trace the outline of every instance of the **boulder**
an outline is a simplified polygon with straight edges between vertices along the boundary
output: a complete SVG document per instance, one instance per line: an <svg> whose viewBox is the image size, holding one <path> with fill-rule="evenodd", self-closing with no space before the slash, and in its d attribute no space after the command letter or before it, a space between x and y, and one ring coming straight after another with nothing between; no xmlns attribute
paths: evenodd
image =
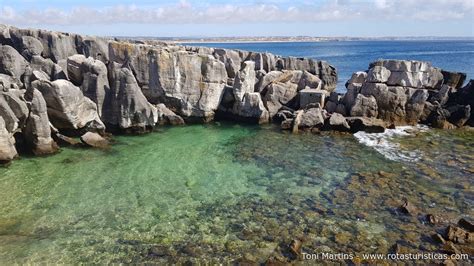
<svg viewBox="0 0 474 266"><path fill-rule="evenodd" d="M0 45L0 73L15 77L18 81L25 71L26 67L27 67L28 63L13 47L6 45Z"/></svg>
<svg viewBox="0 0 474 266"><path fill-rule="evenodd" d="M27 118L29 114L29 111L26 103L23 99L23 91L17 90L10 90L7 92L0 92L0 116L3 117L6 129L10 132L13 133L20 130L24 127Z"/></svg>
<svg viewBox="0 0 474 266"><path fill-rule="evenodd" d="M15 132L19 127L19 121L15 114L11 109L8 103L2 94L1 96L0 94L0 115L3 119L3 127L9 132Z"/></svg>
<svg viewBox="0 0 474 266"><path fill-rule="evenodd" d="M376 100L373 96L369 96L367 97L361 94L358 94L353 105L350 110L350 115L355 117L359 116L364 117L377 117L378 113L378 109Z"/></svg>
<svg viewBox="0 0 474 266"><path fill-rule="evenodd" d="M355 133L359 131L364 131L370 133L380 133L384 132L387 125L383 120L378 119L371 117L373 118L363 117L346 117L346 119L350 127L352 133Z"/></svg>
<svg viewBox="0 0 474 266"><path fill-rule="evenodd" d="M463 127L470 118L471 114L471 106L469 105L453 105L446 108L446 109L449 113L449 117L447 118L448 122L458 127Z"/></svg>
<svg viewBox="0 0 474 266"><path fill-rule="evenodd" d="M448 105L470 105L471 109L471 113L470 118L467 123L468 125L473 126L474 126L474 80L470 80L470 82L465 86L461 88L456 92L449 98Z"/></svg>
<svg viewBox="0 0 474 266"><path fill-rule="evenodd" d="M184 125L185 123L182 117L181 117L170 110L163 104L159 104L157 105L156 106L157 110L158 124L161 125Z"/></svg>
<svg viewBox="0 0 474 266"><path fill-rule="evenodd" d="M454 89L455 90L457 90L462 87L463 84L466 79L466 73L456 72L451 72L442 70L441 72L443 76L444 81L443 84L444 85Z"/></svg>
<svg viewBox="0 0 474 266"><path fill-rule="evenodd" d="M327 125L329 129L339 131L349 131L350 129L349 123L347 121L345 117L338 113L332 113L327 123L325 124Z"/></svg>
<svg viewBox="0 0 474 266"><path fill-rule="evenodd" d="M262 101L260 94L256 92L246 93L243 98L242 102L240 102L234 106L233 113L239 117L240 117L240 120L256 123L262 124L264 123L268 123L270 118L269 114Z"/></svg>
<svg viewBox="0 0 474 266"><path fill-rule="evenodd" d="M304 108L309 104L313 103L317 103L321 106L325 106L325 99L327 95L327 91L316 89L312 89L308 88L300 91L299 92L299 106L300 108Z"/></svg>
<svg viewBox="0 0 474 266"><path fill-rule="evenodd" d="M391 72L386 84L392 86L399 86L416 88L421 89L440 89L443 82L443 75L440 69L432 67L432 66L429 62L417 61L395 60L378 60L378 61L371 63L369 67L371 69L377 67L383 67Z"/></svg>
<svg viewBox="0 0 474 266"><path fill-rule="evenodd" d="M80 137L81 142L88 146L96 148L107 148L109 145L109 141L104 138L100 135L96 133L90 132L86 132L85 134Z"/></svg>
<svg viewBox="0 0 474 266"><path fill-rule="evenodd" d="M0 74L0 91L7 91L12 89L15 90L22 88L22 84L23 85L20 81L20 80L8 75L4 74Z"/></svg>
<svg viewBox="0 0 474 266"><path fill-rule="evenodd" d="M325 119L322 112L321 108L311 108L306 110L305 110L301 116L298 126L299 128L308 129L316 128L320 128L324 125L324 121Z"/></svg>
<svg viewBox="0 0 474 266"><path fill-rule="evenodd" d="M98 115L96 104L84 96L80 89L70 82L66 80L58 80L51 82L44 80L37 80L32 83L32 87L38 89L42 94L47 104L47 112L52 124L57 128L61 130L70 130L74 131L81 130L91 130L100 132L106 129Z"/></svg>
<svg viewBox="0 0 474 266"><path fill-rule="evenodd" d="M31 36L22 36L22 44L21 53L25 58L30 59L32 56L37 55L41 55L44 49L42 43L37 39Z"/></svg>
<svg viewBox="0 0 474 266"><path fill-rule="evenodd" d="M55 63L50 59L46 59L38 55L33 55L30 60L30 65L32 69L37 71L41 71L47 74L50 80L65 79L67 79L66 73L64 71L62 67Z"/></svg>
<svg viewBox="0 0 474 266"><path fill-rule="evenodd" d="M131 70L126 67L121 67L117 64L113 64L113 68L109 69L109 77L111 88L110 98L105 105L103 116L105 122L110 125L117 126L121 129L130 129L136 131L145 131L155 126L158 120L158 115L156 107L149 103L141 91Z"/></svg>
<svg viewBox="0 0 474 266"><path fill-rule="evenodd" d="M388 81L390 76L391 76L391 71L386 68L382 66L375 66L369 70L367 76L366 81L370 83L384 83Z"/></svg>
<svg viewBox="0 0 474 266"><path fill-rule="evenodd" d="M295 98L298 94L297 89L297 85L293 83L285 83L275 82L277 83L272 83L267 87L266 92L263 98L263 102L266 108L268 109L270 117L272 117L284 106L288 107L293 108L297 107L296 99Z"/></svg>
<svg viewBox="0 0 474 266"><path fill-rule="evenodd" d="M28 103L30 110L23 133L26 141L30 146L34 155L43 155L55 153L58 149L57 145L51 137L51 132L50 123L48 118L47 107L46 103L41 93L37 89L31 88L25 93L25 99Z"/></svg>
<svg viewBox="0 0 474 266"><path fill-rule="evenodd" d="M407 124L412 125L417 124L420 120L422 115L425 108L426 103L429 96L427 89L407 89L408 98L406 108L406 116L405 120Z"/></svg>
<svg viewBox="0 0 474 266"><path fill-rule="evenodd" d="M361 84L365 83L368 76L368 74L367 72L359 71L354 73L353 73L350 79L346 84L347 87L347 84Z"/></svg>
<svg viewBox="0 0 474 266"><path fill-rule="evenodd" d="M8 162L12 160L17 156L17 152L15 146L15 140L12 134L6 129L4 120L3 119L1 115L0 117L0 164L8 163Z"/></svg>

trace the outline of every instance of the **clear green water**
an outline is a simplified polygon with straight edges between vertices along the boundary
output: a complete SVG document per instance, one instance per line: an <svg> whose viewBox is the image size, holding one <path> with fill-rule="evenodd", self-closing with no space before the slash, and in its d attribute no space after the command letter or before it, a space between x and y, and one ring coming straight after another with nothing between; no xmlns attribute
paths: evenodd
<svg viewBox="0 0 474 266"><path fill-rule="evenodd" d="M31 263L194 262L228 262L241 258L262 263L270 257L282 255L281 248L297 237L305 238L303 249L309 253L321 251L344 252L387 252L394 243L402 243L409 249L434 251L440 248L424 238L439 228L425 225L417 219L400 216L395 210L403 198L407 198L423 212L442 215L448 220L456 221L462 216L473 216L474 132L466 130L444 132L431 130L414 137L396 139L403 149L418 149L424 156L417 162L398 162L389 160L371 148L360 145L352 135L317 135L307 134L293 135L280 131L272 126L259 127L215 123L206 125L166 128L145 136L118 136L110 150L64 148L60 154L43 158L22 158L7 168L0 168L0 264Z"/></svg>

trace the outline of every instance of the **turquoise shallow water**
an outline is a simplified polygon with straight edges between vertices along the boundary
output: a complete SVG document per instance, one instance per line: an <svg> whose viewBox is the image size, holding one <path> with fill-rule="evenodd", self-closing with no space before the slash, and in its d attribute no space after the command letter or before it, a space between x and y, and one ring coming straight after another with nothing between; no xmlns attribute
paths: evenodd
<svg viewBox="0 0 474 266"><path fill-rule="evenodd" d="M60 154L43 158L21 158L7 168L0 168L0 264L23 263L185 262L190 261L225 262L243 258L263 263L296 237L303 238L306 252L328 251L337 252L386 252L397 242L413 250L438 250L437 246L423 238L438 229L399 215L395 210L403 198L407 198L425 212L438 213L453 221L462 216L472 216L474 160L474 133L468 130L442 131L431 130L411 137L395 138L401 149L418 150L421 158L418 162L402 162L390 160L372 148L362 145L351 135L328 134L318 135L306 134L294 135L279 131L273 126L255 126L214 123L205 125L165 128L144 136L116 136L114 145L108 150L64 148Z"/></svg>

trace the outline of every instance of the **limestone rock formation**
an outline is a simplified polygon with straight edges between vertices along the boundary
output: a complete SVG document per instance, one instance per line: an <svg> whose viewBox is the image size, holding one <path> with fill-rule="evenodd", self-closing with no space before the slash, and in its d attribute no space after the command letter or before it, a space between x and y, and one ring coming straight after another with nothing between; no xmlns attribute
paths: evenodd
<svg viewBox="0 0 474 266"><path fill-rule="evenodd" d="M75 131L80 130L91 131L89 130L101 132L106 128L98 116L96 104L86 97L83 94L80 89L69 81L65 80L57 80L52 82L44 80L37 80L32 83L32 87L39 90L43 96L47 104L47 112L52 124L57 128L61 130L71 130Z"/></svg>
<svg viewBox="0 0 474 266"><path fill-rule="evenodd" d="M91 57L87 58L83 55L78 54L68 57L67 62L67 71L69 79L76 85L80 87L84 95L96 103L99 116L102 117L103 110L107 95L110 93L110 87L108 78L107 67L102 61L96 60Z"/></svg>
<svg viewBox="0 0 474 266"><path fill-rule="evenodd" d="M17 156L17 152L14 143L15 145L15 140L12 134L6 129L4 120L3 119L1 115L0 117L0 164L6 163L12 160Z"/></svg>
<svg viewBox="0 0 474 266"><path fill-rule="evenodd" d="M111 85L111 89L110 96L105 105L103 117L104 121L108 124L119 127L119 129L130 129L136 131L145 131L155 126L158 120L157 108L148 102L140 89L132 72L129 68L114 64L109 68L109 81Z"/></svg>
<svg viewBox="0 0 474 266"><path fill-rule="evenodd" d="M14 48L8 45L0 45L0 73L8 75L19 80L24 73L28 63Z"/></svg>
<svg viewBox="0 0 474 266"><path fill-rule="evenodd" d="M27 102L30 110L23 133L26 140L30 146L34 154L39 155L43 155L55 153L58 149L57 145L51 137L51 132L46 103L41 93L37 89L31 88L25 94L25 99Z"/></svg>
<svg viewBox="0 0 474 266"><path fill-rule="evenodd" d="M269 119L269 114L262 101L260 93L254 91L256 79L255 68L255 63L252 61L245 61L242 68L236 75L232 92L233 92L234 103L231 112L235 115L242 118L242 120L246 120L261 123L266 123Z"/></svg>
<svg viewBox="0 0 474 266"><path fill-rule="evenodd" d="M163 104L159 104L156 106L157 110L158 122L156 122L160 125L184 125L185 123L182 117L181 117L170 110Z"/></svg>

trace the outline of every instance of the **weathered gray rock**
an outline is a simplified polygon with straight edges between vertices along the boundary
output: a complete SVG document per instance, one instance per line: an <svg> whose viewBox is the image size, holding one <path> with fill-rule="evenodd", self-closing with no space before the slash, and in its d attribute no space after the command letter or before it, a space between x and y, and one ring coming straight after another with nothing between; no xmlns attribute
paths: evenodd
<svg viewBox="0 0 474 266"><path fill-rule="evenodd" d="M350 113L350 115L355 117L359 116L364 117L374 117L376 118L378 114L378 108L376 100L373 96L369 96L367 97L361 94L358 94L355 100L354 104L351 108Z"/></svg>
<svg viewBox="0 0 474 266"><path fill-rule="evenodd" d="M336 112L338 104L332 101L328 101L325 105L324 109L329 113L333 113Z"/></svg>
<svg viewBox="0 0 474 266"><path fill-rule="evenodd" d="M272 83L267 87L266 92L263 98L263 102L266 108L268 109L270 117L272 117L277 114L280 109L284 106L287 106L291 108L295 108L297 104L295 98L298 94L297 89L297 85L293 83L282 83L278 82L276 83Z"/></svg>
<svg viewBox="0 0 474 266"><path fill-rule="evenodd" d="M243 101L239 103L239 105L234 106L234 114L235 114L247 121L256 122L260 124L267 123L269 122L269 114L262 101L259 93L246 93L243 98Z"/></svg>
<svg viewBox="0 0 474 266"><path fill-rule="evenodd" d="M391 71L386 68L382 66L375 66L369 70L366 81L372 83L384 83L388 81L390 76L391 76Z"/></svg>
<svg viewBox="0 0 474 266"><path fill-rule="evenodd" d="M46 103L41 93L37 90L31 87L25 94L25 100L27 101L30 110L23 133L25 139L30 146L34 154L39 155L43 155L55 153L58 149L57 145L51 137L51 132L50 123L48 118L47 107Z"/></svg>
<svg viewBox="0 0 474 266"><path fill-rule="evenodd" d="M183 125L186 123L185 122L182 117L181 117L170 110L163 104L159 104L156 106L157 110L158 124L161 125Z"/></svg>
<svg viewBox="0 0 474 266"><path fill-rule="evenodd" d="M25 58L30 59L32 56L37 55L41 55L44 49L42 43L37 39L31 36L22 36L22 48L21 53Z"/></svg>
<svg viewBox="0 0 474 266"><path fill-rule="evenodd" d="M0 45L0 73L12 76L19 80L25 71L26 67L27 67L28 63L13 47L6 45Z"/></svg>
<svg viewBox="0 0 474 266"><path fill-rule="evenodd" d="M3 125L9 133L10 132L15 132L19 127L19 121L15 114L11 109L7 102L4 98L3 95L0 95L0 115L3 119Z"/></svg>
<svg viewBox="0 0 474 266"><path fill-rule="evenodd" d="M23 84L20 81L20 80L8 75L4 74L0 74L0 91L7 91L13 89L13 90L17 90L21 88Z"/></svg>
<svg viewBox="0 0 474 266"><path fill-rule="evenodd" d="M466 73L457 72L453 72L445 71L444 70L440 72L442 72L443 78L444 80L443 85L448 86L454 89L455 90L457 90L462 87L463 84L466 79Z"/></svg>
<svg viewBox="0 0 474 266"><path fill-rule="evenodd" d="M350 127L351 131L351 132L355 133L359 131L364 131L370 133L379 133L384 132L387 125L383 120L378 119L371 117L372 118L364 117L346 117L346 119Z"/></svg>
<svg viewBox="0 0 474 266"><path fill-rule="evenodd" d="M100 135L96 133L91 132L87 132L81 136L80 139L85 145L96 148L107 148L109 145L109 141Z"/></svg>
<svg viewBox="0 0 474 266"><path fill-rule="evenodd" d="M111 86L111 94L105 106L103 114L104 121L108 124L117 126L121 129L129 129L137 131L144 131L155 126L158 120L158 116L156 107L149 103L141 91L133 74L129 68L119 66L116 64L109 69L109 78Z"/></svg>
<svg viewBox="0 0 474 266"><path fill-rule="evenodd" d="M106 128L98 116L96 104L84 96L80 89L70 82L66 80L58 80L51 82L44 80L37 80L32 83L32 87L38 89L42 94L47 104L47 112L52 124L57 128L61 130L83 130L102 131Z"/></svg>
<svg viewBox="0 0 474 266"><path fill-rule="evenodd" d="M242 69L236 74L233 89L233 94L234 102L231 113L238 117L239 117L243 120L251 122L266 123L269 121L269 114L262 101L260 93L254 92L255 83L256 79L254 63L253 61L245 61L243 64Z"/></svg>
<svg viewBox="0 0 474 266"><path fill-rule="evenodd" d="M29 111L26 103L23 99L23 91L17 90L10 90L7 92L0 92L0 116L3 117L6 129L11 133L15 133L16 131L20 131L24 126L29 113Z"/></svg>
<svg viewBox="0 0 474 266"><path fill-rule="evenodd" d="M458 104L466 106L466 105L470 105L471 109L471 113L470 118L467 123L468 125L473 126L474 126L474 80L470 80L470 82L465 86L461 88L451 97L450 96L449 103L447 104L453 105Z"/></svg>
<svg viewBox="0 0 474 266"><path fill-rule="evenodd" d="M389 70L391 73L386 83L391 86L399 86L416 88L421 89L439 89L443 83L443 75L440 69L432 67L431 63L419 61L391 60L380 60L370 64L370 69L378 67L383 67Z"/></svg>
<svg viewBox="0 0 474 266"><path fill-rule="evenodd" d="M242 60L238 51L234 50L222 49L214 49L214 56L218 59L225 64L226 71L229 78L235 78L235 75L240 71Z"/></svg>
<svg viewBox="0 0 474 266"><path fill-rule="evenodd" d="M365 83L368 76L368 73L366 72L360 71L352 74L351 79L346 83L351 84L361 84Z"/></svg>
<svg viewBox="0 0 474 266"><path fill-rule="evenodd" d="M413 125L417 124L420 120L421 115L422 116L429 94L427 90L423 89L419 89L415 90L411 89L408 89L407 92L408 96L408 100L406 106L406 116L405 120L407 124Z"/></svg>
<svg viewBox="0 0 474 266"><path fill-rule="evenodd" d="M80 52L85 55L86 58L92 57L93 58L101 61L105 64L109 62L108 41L107 39L97 37L85 36L87 37L83 37L81 42L80 43L80 47L77 48L78 52Z"/></svg>
<svg viewBox="0 0 474 266"><path fill-rule="evenodd" d="M299 128L308 129L316 128L320 128L324 125L324 121L325 119L323 115L322 110L321 108L312 108L305 110L301 116L298 126Z"/></svg>
<svg viewBox="0 0 474 266"><path fill-rule="evenodd" d="M5 123L1 115L0 117L0 164L8 163L8 162L12 160L17 156L17 152L15 146L15 140L13 136L5 127Z"/></svg>
<svg viewBox="0 0 474 266"><path fill-rule="evenodd" d="M233 89L234 97L236 101L243 101L244 96L245 94L254 92L255 83L256 81L255 62L251 61L244 61L242 68L236 75L234 82Z"/></svg>
<svg viewBox="0 0 474 266"><path fill-rule="evenodd" d="M301 108L305 108L308 104L317 103L321 106L325 106L325 100L327 95L327 91L322 90L318 89L312 89L308 88L300 91L299 92L299 107Z"/></svg>
<svg viewBox="0 0 474 266"><path fill-rule="evenodd" d="M446 108L449 112L448 122L458 127L461 127L465 125L470 118L471 116L471 108L473 108L469 105L453 105Z"/></svg>
<svg viewBox="0 0 474 266"><path fill-rule="evenodd" d="M50 80L65 79L67 79L66 73L64 71L62 67L55 63L50 59L46 59L38 55L33 55L30 60L30 65L32 69L37 71L41 71L47 74Z"/></svg>
<svg viewBox="0 0 474 266"><path fill-rule="evenodd" d="M350 129L350 127L345 117L338 113L333 113L331 115L327 124L328 124L329 129L333 130L342 131L349 131Z"/></svg>
<svg viewBox="0 0 474 266"><path fill-rule="evenodd" d="M67 68L68 76L75 85L80 87L84 95L96 103L99 116L102 117L106 97L110 92L110 88L107 71L107 68L103 62L94 59L90 57L88 58L82 55L75 55L68 58L67 63Z"/></svg>

